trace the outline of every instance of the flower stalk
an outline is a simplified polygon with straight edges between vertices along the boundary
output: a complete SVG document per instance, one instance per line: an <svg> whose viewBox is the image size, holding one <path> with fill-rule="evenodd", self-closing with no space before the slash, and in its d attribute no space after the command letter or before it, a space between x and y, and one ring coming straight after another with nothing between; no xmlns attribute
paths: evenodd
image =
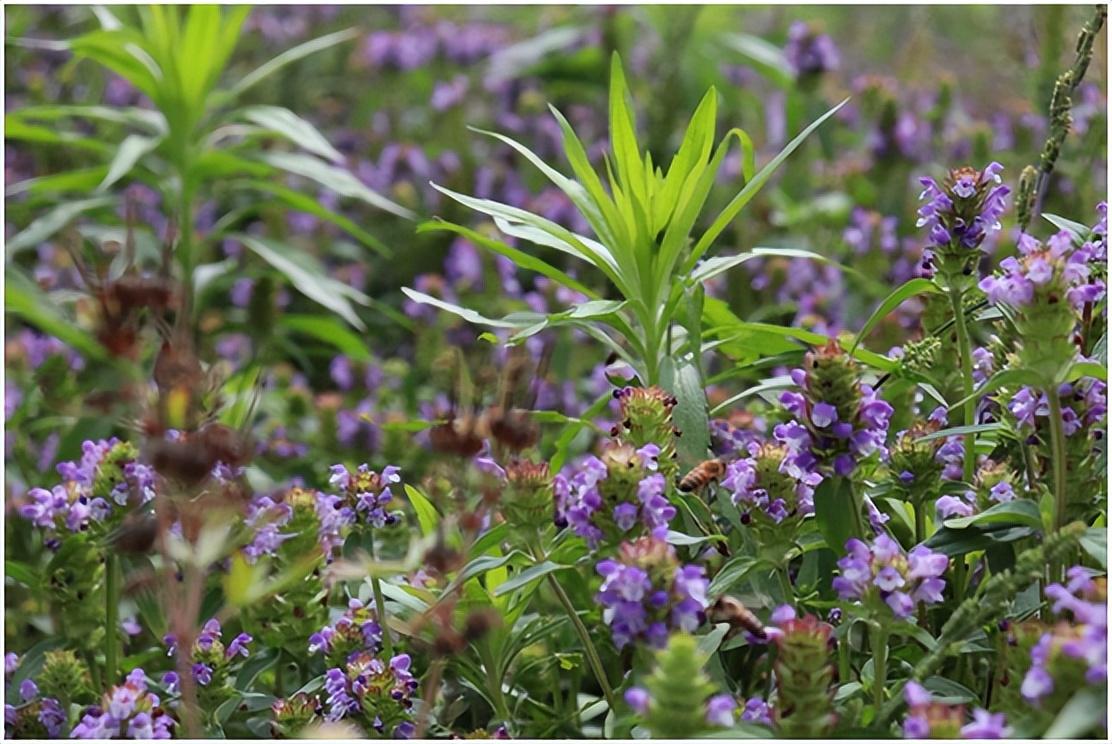
<svg viewBox="0 0 1112 744"><path fill-rule="evenodd" d="M582 644L589 664L596 679L611 710L617 710L616 699L600 657L596 647L591 639L589 632L579 616L576 609L558 580L551 573L546 577L549 585L568 616ZM538 543L539 538L535 538L531 547L532 553L537 563L542 563L546 559Z"/></svg>
<svg viewBox="0 0 1112 744"><path fill-rule="evenodd" d="M116 682L118 671L119 635L119 623L118 614L120 595L120 556L113 551L106 556L105 579L105 684L104 689L108 690Z"/></svg>

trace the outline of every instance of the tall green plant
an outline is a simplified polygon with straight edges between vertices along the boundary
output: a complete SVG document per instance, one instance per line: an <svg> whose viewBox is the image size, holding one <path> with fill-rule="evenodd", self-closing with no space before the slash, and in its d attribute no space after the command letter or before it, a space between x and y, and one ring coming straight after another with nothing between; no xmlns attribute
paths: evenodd
<svg viewBox="0 0 1112 744"><path fill-rule="evenodd" d="M412 299L451 312L473 323L514 330L509 342L516 343L548 327L573 326L582 329L631 365L645 385L661 384L673 390L681 400L680 417L706 415L698 362L701 350L702 283L754 256L750 253L703 260L714 242L793 150L843 104L837 105L804 130L760 171L755 171L753 143L743 129L730 129L715 147L717 95L713 87L707 91L690 120L678 151L665 172L639 147L630 97L619 56L612 57L609 105L610 151L605 162L605 176L600 176L589 161L585 147L559 110L550 107L562 130L564 151L575 177L565 176L523 145L504 135L482 131L518 151L564 192L591 227L595 237L582 236L534 213L495 201L467 196L436 185L445 195L493 219L501 233L566 253L602 274L621 299L606 299L544 260L457 224L436 221L423 224L419 230L450 230L588 297L589 301L558 313L519 312L496 320L406 287L403 291ZM744 186L696 239L694 232L733 138L742 149Z"/></svg>
<svg viewBox="0 0 1112 744"><path fill-rule="evenodd" d="M279 183L286 174L307 179L337 193L409 219L413 213L363 185L344 165L344 158L312 124L286 108L268 105L234 105L249 89L287 65L355 37L352 29L325 35L285 51L227 87L218 88L250 8L198 5L140 7L128 23L101 8L96 11L101 28L53 46L97 63L125 79L153 102L154 110L130 107L44 105L24 108L5 116L7 139L62 145L91 153L96 165L14 184L8 194L29 194L55 206L8 242L8 258L49 238L80 214L113 206L118 199L111 193L128 179L146 183L159 191L180 232L177 255L184 277L190 277L206 244L196 236L194 211L199 198L208 198L216 184L231 195L248 194L253 203L221 218L205 238L210 244L230 234L241 220L271 200L337 225L369 248L386 254L383 244L349 219L320 205L318 201ZM64 129L60 123L78 118L115 127L102 137L90 138ZM270 241L259 255L287 275L288 253ZM328 307L358 325L345 296L332 294ZM292 152L260 147L261 142L278 136L294 146ZM73 202L64 196L93 190L97 196ZM302 290L304 282L294 275L292 282ZM274 252L282 254L286 262L272 260ZM247 244L254 251L258 240Z"/></svg>

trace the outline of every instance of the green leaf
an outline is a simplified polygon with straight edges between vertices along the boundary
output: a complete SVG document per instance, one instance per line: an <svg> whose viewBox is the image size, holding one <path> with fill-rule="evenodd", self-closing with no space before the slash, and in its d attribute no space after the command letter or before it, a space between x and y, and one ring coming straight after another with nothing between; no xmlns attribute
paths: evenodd
<svg viewBox="0 0 1112 744"><path fill-rule="evenodd" d="M967 687L953 680L938 676L931 676L923 680L923 686L937 697L939 702L953 705L979 702L979 696Z"/></svg>
<svg viewBox="0 0 1112 744"><path fill-rule="evenodd" d="M55 337L72 347L86 357L93 359L103 359L107 356L104 348L97 340L83 330L70 319L63 316L53 301L41 291L38 286L19 271L10 266L6 269L5 286L5 310L9 314L20 318L47 334Z"/></svg>
<svg viewBox="0 0 1112 744"><path fill-rule="evenodd" d="M30 565L16 560L9 559L5 561L5 569L4 573L5 577L30 588L36 588L40 581L37 573Z"/></svg>
<svg viewBox="0 0 1112 744"><path fill-rule="evenodd" d="M368 247L386 258L391 257L392 251L373 235L362 228L352 220L323 206L317 199L278 183L257 179L247 179L236 183L239 185L276 196L295 210L307 213L339 227Z"/></svg>
<svg viewBox="0 0 1112 744"><path fill-rule="evenodd" d="M713 578L707 591L708 596L715 597L728 592L747 578L750 572L759 566L760 562L754 557L746 555L737 555L727 561Z"/></svg>
<svg viewBox="0 0 1112 744"><path fill-rule="evenodd" d="M237 234L230 237L238 240L286 276L301 293L342 317L359 330L366 330L364 322L356 315L348 297L366 297L352 288L328 277L325 271L311 255L303 253L296 256L293 248L272 239L265 239L245 234Z"/></svg>
<svg viewBox="0 0 1112 744"><path fill-rule="evenodd" d="M296 314L282 314L278 324L291 332L312 336L333 346L342 353L356 361L370 361L373 357L363 339L333 317L318 315Z"/></svg>
<svg viewBox="0 0 1112 744"><path fill-rule="evenodd" d="M26 249L36 247L64 228L81 214L117 203L116 197L102 196L78 201L64 202L35 220L23 230L11 238L7 243L6 256L9 261L17 254Z"/></svg>
<svg viewBox="0 0 1112 744"><path fill-rule="evenodd" d="M440 520L440 516L435 507L419 489L409 484L404 484L404 489L415 512L422 535L427 536L433 533Z"/></svg>
<svg viewBox="0 0 1112 744"><path fill-rule="evenodd" d="M1047 740L1075 739L1089 736L1095 734L1103 728L1101 724L1107 714L1107 705L1106 692L1092 687L1086 687L1075 693L1059 712L1054 721L1043 735Z"/></svg>
<svg viewBox="0 0 1112 744"><path fill-rule="evenodd" d="M518 313L519 320L515 321L500 320L488 318L477 312L431 296L408 287L403 287L402 292L412 300L421 304L427 304L455 315L469 322L479 325L502 328L526 328L543 319L547 317L536 313L532 320L528 320L524 313Z"/></svg>
<svg viewBox="0 0 1112 744"><path fill-rule="evenodd" d="M882 319L908 299L919 294L930 293L936 293L940 291L931 280L924 278L913 278L898 287L889 294L872 313L856 336L851 350L856 348Z"/></svg>
<svg viewBox="0 0 1112 744"><path fill-rule="evenodd" d="M1103 527L1089 527L1080 540L1081 547L1095 560L1099 563L1102 568L1107 568L1107 559L1108 555L1107 546L1107 528Z"/></svg>
<svg viewBox="0 0 1112 744"><path fill-rule="evenodd" d="M936 439L945 438L952 436L961 436L969 434L994 433L1001 433L1013 431L1007 425L1000 423L988 423L975 425L952 427L940 430L920 437L915 440L916 443L931 441Z"/></svg>
<svg viewBox="0 0 1112 744"><path fill-rule="evenodd" d="M860 507L854 496L852 483L848 478L833 476L824 479L815 490L814 497L815 523L826 542L827 547L839 556L844 554L846 542L853 537L863 537L855 533L857 521L855 513Z"/></svg>
<svg viewBox="0 0 1112 744"><path fill-rule="evenodd" d="M239 113L244 119L286 138L299 147L338 165L344 165L345 157L309 122L288 109L283 107L267 105L256 105L245 108Z"/></svg>
<svg viewBox="0 0 1112 744"><path fill-rule="evenodd" d="M811 133L832 116L848 102L847 98L817 119L795 138L776 156L751 179L720 213L695 245L688 260L689 264L693 266L703 255L714 241L743 208L759 191L783 162L794 152Z"/></svg>
<svg viewBox="0 0 1112 744"><path fill-rule="evenodd" d="M1037 533L1032 527L1003 524L1005 525L987 525L981 528L954 529L944 526L935 532L924 544L933 550L951 557L992 548L997 544L1014 542L1025 539Z"/></svg>
<svg viewBox="0 0 1112 744"><path fill-rule="evenodd" d="M162 137L149 137L133 134L126 137L121 143L111 161L106 175L97 188L99 192L105 191L112 185L128 174L143 157L156 149L162 141Z"/></svg>
<svg viewBox="0 0 1112 744"><path fill-rule="evenodd" d="M598 299L598 294L559 269L538 258L499 241L494 240L472 229L456 224L438 220L422 222L417 229L418 234L436 231L451 231L492 252L510 259L519 268L538 273L560 284L583 294L592 299Z"/></svg>
<svg viewBox="0 0 1112 744"><path fill-rule="evenodd" d="M1018 525L1027 526L1033 529L1041 529L1042 522L1037 503L1027 499L1017 499L1012 501L997 504L982 512L971 516L948 519L944 521L944 525L952 529L962 529L973 526L984 525Z"/></svg>
<svg viewBox="0 0 1112 744"><path fill-rule="evenodd" d="M93 167L70 170L55 174L30 178L10 185L5 190L5 195L9 197L24 193L35 195L54 194L69 192L93 192L104 177L108 169L107 165L97 165Z"/></svg>
<svg viewBox="0 0 1112 744"><path fill-rule="evenodd" d="M710 541L719 541L723 542L727 539L722 534L714 534L698 536L689 535L684 533L673 530L668 530L665 540L671 545L682 546L689 546L701 544Z"/></svg>
<svg viewBox="0 0 1112 744"><path fill-rule="evenodd" d="M1107 371L1105 365L1094 362L1076 362L1070 366L1066 381L1072 382L1085 377L1095 378L1103 382L1107 382Z"/></svg>
<svg viewBox="0 0 1112 744"><path fill-rule="evenodd" d="M701 376L697 367L689 361L677 362L674 384L674 393L678 402L673 411L673 418L676 426L682 433L677 442L677 450L682 460L689 464L693 464L706 458L709 442L709 427L706 396Z"/></svg>
<svg viewBox="0 0 1112 744"><path fill-rule="evenodd" d="M349 28L322 36L300 44L279 54L239 80L223 97L229 99L237 98L250 88L289 64L344 42L361 36L359 30L354 28Z"/></svg>
<svg viewBox="0 0 1112 744"><path fill-rule="evenodd" d="M782 49L757 36L743 33L728 33L720 35L719 39L726 47L738 53L779 87L787 89L795 85L795 75Z"/></svg>
<svg viewBox="0 0 1112 744"><path fill-rule="evenodd" d="M965 402L971 399L977 400L994 391L1006 386L1020 385L1041 386L1043 380L1032 370L1022 368L1003 369L995 373L977 390L971 395L958 401L950 406L948 410L951 414L961 409Z"/></svg>
<svg viewBox="0 0 1112 744"><path fill-rule="evenodd" d="M718 404L711 409L710 414L715 415L732 407L746 398L772 391L788 389L795 385L790 376L786 375L767 379L736 394Z"/></svg>
<svg viewBox="0 0 1112 744"><path fill-rule="evenodd" d="M530 567L516 574L511 578L498 585L494 592L494 597L500 597L513 592L545 576L557 571L573 568L572 566L561 564L546 560Z"/></svg>
<svg viewBox="0 0 1112 744"><path fill-rule="evenodd" d="M263 155L262 160L268 164L292 174L312 180L344 197L357 199L378 208L404 218L412 220L415 216L413 212L370 189L351 173L344 169L330 165L311 155L296 153L271 152Z"/></svg>
<svg viewBox="0 0 1112 744"><path fill-rule="evenodd" d="M697 636L697 651L703 659L708 660L718 649L730 628L729 623L717 623L711 631L704 635Z"/></svg>
<svg viewBox="0 0 1112 744"><path fill-rule="evenodd" d="M1091 228L1080 223L1049 213L1043 213L1042 216L1048 221L1060 230L1068 232L1077 244L1082 244L1087 240L1091 232Z"/></svg>

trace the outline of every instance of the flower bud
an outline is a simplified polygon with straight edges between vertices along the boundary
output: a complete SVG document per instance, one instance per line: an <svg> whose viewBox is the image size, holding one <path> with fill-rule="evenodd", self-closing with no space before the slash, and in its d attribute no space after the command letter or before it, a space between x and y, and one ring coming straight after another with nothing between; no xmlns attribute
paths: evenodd
<svg viewBox="0 0 1112 744"><path fill-rule="evenodd" d="M834 723L832 682L834 670L830 662L830 639L834 628L812 615L807 615L800 619L793 617L778 624L779 632L774 634L777 651L775 667L778 690L775 715L780 736L787 738L823 738L829 733Z"/></svg>

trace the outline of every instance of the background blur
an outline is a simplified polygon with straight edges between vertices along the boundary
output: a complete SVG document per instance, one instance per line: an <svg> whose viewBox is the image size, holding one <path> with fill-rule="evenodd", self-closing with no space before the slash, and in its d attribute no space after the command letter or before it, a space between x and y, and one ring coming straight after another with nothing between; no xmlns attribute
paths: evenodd
<svg viewBox="0 0 1112 744"><path fill-rule="evenodd" d="M285 49L334 30L356 27L359 36L286 67L248 92L245 101L285 106L320 127L358 179L426 219L435 216L478 226L484 221L431 189L429 182L530 209L578 230L586 229L563 195L507 147L466 129L470 126L508 133L560 168L566 168L549 102L564 112L599 163L605 146L607 68L612 49L621 52L633 90L642 141L664 162L700 96L713 83L720 93L719 135L738 125L751 134L761 165L802 128L847 95L851 103L801 147L717 243L719 255L762 245L810 249L836 263L781 259L748 262L708 289L742 318L833 332L856 329L890 288L916 274L924 239L915 226L920 177L999 159L1013 191L1022 166L1036 162L1047 132L1045 110L1055 78L1072 62L1073 44L1090 6L778 7L335 7L259 6L252 11L222 84L228 85ZM369 330L354 342L394 382L352 408L347 435L393 418L430 414L451 383L435 378L436 357L448 343L485 356L491 348L460 320L405 301L399 287L408 285L494 315L519 309L564 307L570 301L545 282L442 232L415 235L414 223L292 177L288 184L352 220L388 248L389 259L356 242L335 226L274 200L248 204L218 182L198 199L197 230L214 271L199 299L205 331L203 354L237 364L255 352L263 364L285 364L287 382L316 392L336 387L337 343L298 332L282 314L321 312L259 258L218 234L224 217L240 215L239 229L281 240L319 258L331 276L369 294L374 303L357 309ZM1073 125L1050 186L1044 209L1089 225L1106 191L1106 32L1102 30L1088 75L1074 98ZM5 99L9 115L26 106L59 102L149 107L142 93L90 62L24 42L7 45ZM28 188L31 179L81 168L97 159L81 150L11 136L5 141L6 235L10 237L61 200L85 196L79 183L61 196ZM595 395L606 354L572 336L559 349L539 404L574 412ZM98 27L91 7L5 7L8 39L65 40ZM62 305L80 285L61 247L46 240L10 259ZM115 189L139 206L139 238L161 240L167 224L156 175L123 180ZM263 344L243 309L254 286L263 279L277 285L276 319ZM881 353L917 333L919 306L912 300L875 331L868 344ZM69 432L47 458L38 450L53 428L43 423L22 457L25 467L71 456L88 430ZM285 445L328 428L318 422L300 430L287 410L266 434ZM125 131L111 122L75 122L72 134L116 146ZM706 213L713 214L739 189L740 162L733 154ZM124 222L120 204L82 214L85 233ZM32 353L19 345L8 349L9 368L30 376ZM1011 222L995 241L996 258L1015 249ZM55 424L90 418L72 402ZM1040 219L1031 229L1043 237L1051 227ZM283 458L279 469L298 471L297 461ZM8 319L9 339L22 327Z"/></svg>

